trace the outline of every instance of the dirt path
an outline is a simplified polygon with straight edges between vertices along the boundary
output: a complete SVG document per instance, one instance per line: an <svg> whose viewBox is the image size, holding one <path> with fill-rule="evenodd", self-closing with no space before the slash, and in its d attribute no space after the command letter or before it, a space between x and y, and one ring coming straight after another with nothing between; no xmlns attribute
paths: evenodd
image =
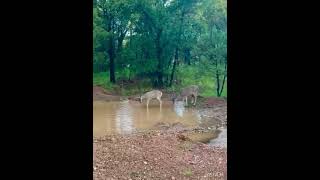
<svg viewBox="0 0 320 180"><path fill-rule="evenodd" d="M222 180L226 179L227 173L227 151L225 148L212 146L206 144L193 142L185 136L187 130L182 127L175 126L157 131L142 132L126 136L118 135L112 135L101 138L95 138L93 146L94 152L93 156L94 160L93 166L94 170L94 180L122 179L133 180L137 179L156 180L177 179L181 180L188 179L207 179ZM225 100L220 98L199 98L200 100L196 108L200 111L206 121L211 125L216 126L216 125L223 126L227 126L227 104ZM123 97L113 95L99 87L93 87L93 99L98 100L115 101L119 100ZM170 94L165 93L164 98L170 100ZM134 96L128 98L134 100ZM218 122L216 124L211 122Z"/></svg>

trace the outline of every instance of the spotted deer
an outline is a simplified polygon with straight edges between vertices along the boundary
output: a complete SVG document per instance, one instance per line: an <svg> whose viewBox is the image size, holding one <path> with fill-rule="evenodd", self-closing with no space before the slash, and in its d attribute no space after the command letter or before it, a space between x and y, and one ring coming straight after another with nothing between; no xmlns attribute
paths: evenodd
<svg viewBox="0 0 320 180"><path fill-rule="evenodd" d="M141 96L140 97L140 101L142 104L142 100L145 99L147 100L147 107L148 109L149 101L153 99L157 99L158 100L160 104L160 109L162 105L161 96L162 98L162 92L158 90L153 90L151 91L150 91L146 93Z"/></svg>
<svg viewBox="0 0 320 180"><path fill-rule="evenodd" d="M178 98L174 98L174 102L176 99L180 99L182 98L185 103L185 105L188 105L188 100L187 100L190 95L191 97L191 102L194 106L196 103L197 98L199 91L199 87L195 85L192 85L188 87L182 89L180 94L176 97Z"/></svg>

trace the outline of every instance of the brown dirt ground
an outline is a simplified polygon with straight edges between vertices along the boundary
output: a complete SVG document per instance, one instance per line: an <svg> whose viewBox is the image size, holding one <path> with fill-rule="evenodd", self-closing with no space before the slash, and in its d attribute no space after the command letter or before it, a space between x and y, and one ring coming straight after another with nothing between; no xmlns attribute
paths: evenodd
<svg viewBox="0 0 320 180"><path fill-rule="evenodd" d="M93 86L93 100L96 101L94 100L110 101L118 101L120 100L120 96L114 95L101 87L97 86Z"/></svg>
<svg viewBox="0 0 320 180"><path fill-rule="evenodd" d="M221 180L226 179L227 171L227 153L226 149L210 146L200 143L192 143L186 139L180 133L153 131L155 132L144 133L127 136L107 136L103 138L94 139L94 147L95 151L94 160L94 180L117 179L146 179L150 180L157 179L211 179Z"/></svg>
<svg viewBox="0 0 320 180"><path fill-rule="evenodd" d="M112 94L103 88L98 86L93 86L93 94L107 94L112 95Z"/></svg>

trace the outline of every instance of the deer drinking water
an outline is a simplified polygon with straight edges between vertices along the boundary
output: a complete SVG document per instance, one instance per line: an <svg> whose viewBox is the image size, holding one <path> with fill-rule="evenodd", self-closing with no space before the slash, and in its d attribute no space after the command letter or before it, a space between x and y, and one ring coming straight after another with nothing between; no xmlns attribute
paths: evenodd
<svg viewBox="0 0 320 180"><path fill-rule="evenodd" d="M195 85L191 85L191 86L185 88L181 90L181 93L177 96L179 97L175 98L174 99L175 102L175 99L179 99L182 98L186 105L188 105L188 101L187 100L188 96L191 96L191 102L194 106L196 103L197 98L199 91L199 87Z"/></svg>
<svg viewBox="0 0 320 180"><path fill-rule="evenodd" d="M151 91L150 91L144 94L140 97L140 103L141 101L141 104L143 99L147 99L147 107L148 109L149 101L153 99L157 99L158 100L160 104L160 109L162 105L161 96L162 98L162 92L158 90L153 90Z"/></svg>

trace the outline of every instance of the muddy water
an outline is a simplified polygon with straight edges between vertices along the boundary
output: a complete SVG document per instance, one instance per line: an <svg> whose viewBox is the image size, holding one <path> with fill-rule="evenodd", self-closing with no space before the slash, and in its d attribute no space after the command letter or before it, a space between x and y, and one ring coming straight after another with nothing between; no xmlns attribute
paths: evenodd
<svg viewBox="0 0 320 180"><path fill-rule="evenodd" d="M93 106L93 128L94 126L93 132L95 137L102 136L108 134L124 134L131 133L135 131L143 130L154 129L158 123L181 123L187 127L196 127L200 122L200 117L196 110L191 109L187 109L183 106L183 102L176 102L173 106L172 102L164 101L160 110L158 101L150 102L149 109L147 109L145 103L141 103L136 101L106 102L102 101L94 101Z"/></svg>

